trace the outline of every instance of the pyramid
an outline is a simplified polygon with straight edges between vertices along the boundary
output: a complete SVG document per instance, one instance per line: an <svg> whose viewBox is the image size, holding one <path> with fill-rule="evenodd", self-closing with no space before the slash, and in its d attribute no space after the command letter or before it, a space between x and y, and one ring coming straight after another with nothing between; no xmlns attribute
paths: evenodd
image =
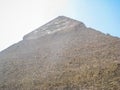
<svg viewBox="0 0 120 90"><path fill-rule="evenodd" d="M105 34L92 28L88 27L82 22L63 16L59 16L46 24L29 33L23 37L23 40L9 47L1 52L0 53L0 90L119 90L120 88L120 82L119 84L120 78L120 38Z"/></svg>

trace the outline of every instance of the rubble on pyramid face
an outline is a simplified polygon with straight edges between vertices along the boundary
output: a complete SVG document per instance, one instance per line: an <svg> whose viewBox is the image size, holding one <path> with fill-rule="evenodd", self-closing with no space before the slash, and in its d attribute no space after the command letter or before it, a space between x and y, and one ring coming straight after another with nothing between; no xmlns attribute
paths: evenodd
<svg viewBox="0 0 120 90"><path fill-rule="evenodd" d="M60 16L58 17L44 25L35 30L28 34L23 37L24 40L28 40L35 39L39 38L47 34L51 34L61 30L63 30L76 26L80 25L79 26L82 28L86 26L83 24L83 23L73 19L63 16Z"/></svg>

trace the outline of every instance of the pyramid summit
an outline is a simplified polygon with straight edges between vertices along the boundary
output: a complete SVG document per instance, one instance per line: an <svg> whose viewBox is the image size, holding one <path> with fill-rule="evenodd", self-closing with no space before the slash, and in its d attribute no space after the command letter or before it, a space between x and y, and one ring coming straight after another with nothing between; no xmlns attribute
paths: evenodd
<svg viewBox="0 0 120 90"><path fill-rule="evenodd" d="M23 40L9 47L1 52L0 53L0 90L119 90L120 88L120 82L119 84L120 78L120 38L115 37L108 35L105 34L94 29L86 27L82 22L66 17L63 16L59 16L46 24L29 33L23 37Z"/></svg>
<svg viewBox="0 0 120 90"><path fill-rule="evenodd" d="M58 17L44 25L38 28L30 33L26 35L25 35L23 39L28 40L32 39L36 39L47 34L50 34L58 31L63 30L74 27L78 25L81 25L81 29L82 28L86 26L81 22L67 17L63 16L58 16Z"/></svg>

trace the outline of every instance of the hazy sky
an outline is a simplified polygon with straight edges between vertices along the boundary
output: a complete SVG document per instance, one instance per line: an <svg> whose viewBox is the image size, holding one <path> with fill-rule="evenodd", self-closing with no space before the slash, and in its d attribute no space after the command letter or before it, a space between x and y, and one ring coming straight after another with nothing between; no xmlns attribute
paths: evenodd
<svg viewBox="0 0 120 90"><path fill-rule="evenodd" d="M15 43L21 40L24 35L28 33L42 25L58 16L62 15L70 17L76 19L85 23L88 27L92 27L96 29L105 33L108 33L112 35L120 37L120 0L0 0L0 50L2 50Z"/></svg>

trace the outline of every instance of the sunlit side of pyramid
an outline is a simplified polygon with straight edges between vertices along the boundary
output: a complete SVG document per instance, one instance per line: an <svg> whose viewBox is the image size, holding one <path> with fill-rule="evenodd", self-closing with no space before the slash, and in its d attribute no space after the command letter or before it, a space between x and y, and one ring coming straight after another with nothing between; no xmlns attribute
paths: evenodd
<svg viewBox="0 0 120 90"><path fill-rule="evenodd" d="M0 90L119 90L120 88L120 38L114 37L95 30L91 28L88 28L84 23L64 16L60 16L31 32L24 36L22 41L19 42L0 52Z"/></svg>

